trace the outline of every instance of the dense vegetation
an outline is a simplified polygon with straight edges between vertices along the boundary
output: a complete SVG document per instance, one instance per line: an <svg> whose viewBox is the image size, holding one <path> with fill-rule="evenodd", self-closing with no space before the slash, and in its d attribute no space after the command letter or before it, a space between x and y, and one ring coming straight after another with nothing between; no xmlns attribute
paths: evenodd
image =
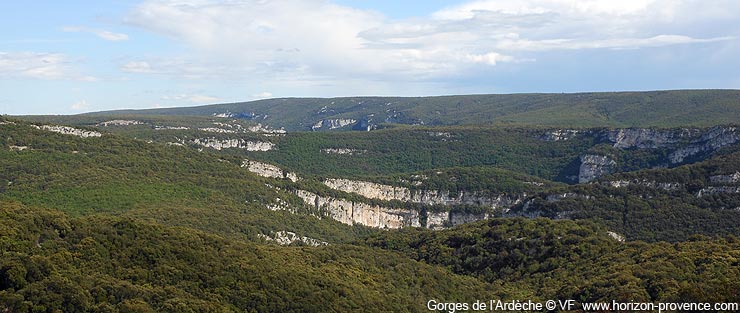
<svg viewBox="0 0 740 313"><path fill-rule="evenodd" d="M82 138L37 129L28 123L0 117L0 312L44 312L253 311L268 312L425 311L427 299L470 302L481 299L671 302L740 302L740 195L739 182L711 177L740 173L740 144L697 153L680 164L666 163L669 154L697 138L690 137L660 148L618 148L608 139L609 127L710 125L738 122L737 91L671 91L667 92L623 93L489 95L409 98L278 99L205 107L65 116L23 117L34 121L72 124L103 133L102 137ZM342 224L315 212L292 192L301 189L325 196L393 208L416 210L423 221L429 212L490 213L496 218L439 231L416 228L381 230ZM473 204L447 205L384 201L331 189L320 182L327 178L351 178L418 190L470 192L492 197L507 195L522 200L517 206L494 209ZM258 124L306 131L320 119L351 118L382 128L371 132L299 132L263 134L245 129ZM584 154L606 155L616 162L611 174L587 184L575 184ZM235 139L275 143L272 151L214 150L192 142L196 138ZM299 181L258 177L241 166L245 158L277 165L304 178ZM264 238L285 230L329 244L310 248L299 241L283 248ZM600 127L566 131L567 139L547 139L556 127ZM143 123L130 125L96 125L114 119L130 119ZM228 112L236 114L231 119L212 116Z"/></svg>
<svg viewBox="0 0 740 313"><path fill-rule="evenodd" d="M690 302L694 301L737 302L740 298L740 239L733 237L711 239L697 236L686 242L672 244L664 243L647 244L642 242L620 243L608 236L605 229L590 222L557 221L541 219L497 219L467 224L453 229L438 231L411 229L381 233L365 241L367 245L404 253L411 258L431 264L444 265L455 273L474 276L484 281L495 283L515 282L520 286L527 286L542 298L573 299L580 302L610 301L657 302Z"/></svg>
<svg viewBox="0 0 740 313"><path fill-rule="evenodd" d="M740 171L740 153L732 153L697 163L670 169L656 169L616 174L602 178L598 183L572 186L544 192L513 210L524 214L539 210L544 216L594 220L633 240L658 241L681 241L689 239L692 234L719 235L740 235L740 193L730 191L711 193L705 192L713 187L730 186L734 188L739 183L713 183L710 178L717 175L731 175ZM618 187L612 186L611 182L629 182L628 186Z"/></svg>
<svg viewBox="0 0 740 313"><path fill-rule="evenodd" d="M351 227L326 219L308 218L287 213L264 210L264 206L280 198L300 208L303 204L300 200L285 193L266 186L267 181L240 168L241 159L227 159L185 148L155 144L108 135L98 138L82 138L39 130L22 123L0 125L0 195L0 199L16 200L28 205L58 209L73 216L107 213L149 219L171 225L184 225L215 233L256 240L258 234L287 229L305 236L333 242L349 241L370 230L359 226ZM27 147L23 151L10 147Z"/></svg>
<svg viewBox="0 0 740 313"><path fill-rule="evenodd" d="M461 301L499 297L503 298L528 296L521 288L504 287L453 274L439 267L421 264L396 253L358 246L340 245L318 248L296 248L267 246L236 240L232 240L183 227L171 227L124 218L97 216L70 219L57 211L27 207L11 202L0 202L0 310L15 312L81 312L85 311L108 312L200 312L247 311L274 312L419 311L424 308L426 299L437 298Z"/></svg>

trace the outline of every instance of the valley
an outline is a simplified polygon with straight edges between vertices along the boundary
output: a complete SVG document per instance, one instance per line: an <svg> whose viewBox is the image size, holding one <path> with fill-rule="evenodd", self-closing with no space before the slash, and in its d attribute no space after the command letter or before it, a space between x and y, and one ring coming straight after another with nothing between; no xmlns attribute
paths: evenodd
<svg viewBox="0 0 740 313"><path fill-rule="evenodd" d="M740 284L740 123L736 90L619 93L487 95L416 98L383 97L280 99L187 108L105 112L68 116L0 116L0 216L3 253L0 266L0 309L45 311L61 307L69 311L175 311L181 308L203 311L346 311L373 305L374 311L421 311L429 298L472 302L477 299L577 299L581 301L739 301ZM675 111L692 103L692 110Z"/></svg>

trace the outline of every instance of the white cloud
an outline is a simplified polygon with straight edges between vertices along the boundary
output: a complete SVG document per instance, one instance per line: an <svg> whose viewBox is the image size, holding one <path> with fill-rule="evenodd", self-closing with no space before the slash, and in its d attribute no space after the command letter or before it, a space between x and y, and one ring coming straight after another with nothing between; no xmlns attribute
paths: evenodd
<svg viewBox="0 0 740 313"><path fill-rule="evenodd" d="M83 27L75 26L69 26L61 28L64 32L85 32L93 34L102 39L110 41L124 41L129 39L128 35L123 33L116 33L105 30L92 28Z"/></svg>
<svg viewBox="0 0 740 313"><path fill-rule="evenodd" d="M265 99L273 97L273 94L269 92L265 91L259 93L251 95L251 98L254 99Z"/></svg>
<svg viewBox="0 0 740 313"><path fill-rule="evenodd" d="M162 96L160 100L175 101L185 101L198 104L211 103L222 101L221 98L211 96L195 94L178 94L180 95L166 96Z"/></svg>
<svg viewBox="0 0 740 313"><path fill-rule="evenodd" d="M121 70L125 72L134 73L152 73L153 71L150 64L148 62L142 61L131 61L121 66Z"/></svg>
<svg viewBox="0 0 740 313"><path fill-rule="evenodd" d="M90 106L87 102L86 100L82 100L72 104L71 109L77 111L88 109Z"/></svg>
<svg viewBox="0 0 740 313"><path fill-rule="evenodd" d="M246 0L219 1L211 0L147 0L130 12L125 22L167 36L184 43L195 51L193 55L171 59L152 59L132 61L120 68L125 72L159 74L197 79L210 78L232 79L259 78L268 81L295 80L323 82L352 79L417 81L463 75L493 69L503 63L533 62L538 54L556 50L643 49L676 45L691 45L736 40L740 26L740 16L727 13L740 11L740 3L729 0L719 0L708 2L662 0L496 0L473 1L441 10L427 17L397 20L390 20L376 12L359 10L334 4L326 0L288 0L280 1ZM714 27L719 21L726 27Z"/></svg>
<svg viewBox="0 0 740 313"><path fill-rule="evenodd" d="M19 52L0 52L0 78L26 78L50 80L67 80L90 81L96 81L98 78L78 74L74 66L74 62L69 59L66 55L57 53Z"/></svg>

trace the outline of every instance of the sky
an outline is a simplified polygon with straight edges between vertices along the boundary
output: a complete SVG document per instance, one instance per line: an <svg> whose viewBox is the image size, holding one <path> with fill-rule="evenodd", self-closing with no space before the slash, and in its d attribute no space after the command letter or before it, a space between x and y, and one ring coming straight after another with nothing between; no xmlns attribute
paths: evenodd
<svg viewBox="0 0 740 313"><path fill-rule="evenodd" d="M0 1L0 114L69 114L125 108L157 108L246 101L277 97L422 96L461 94L656 90L673 89L740 89L740 0L486 0L464 1L440 0L411 1L359 0L72 0L22 1Z"/></svg>

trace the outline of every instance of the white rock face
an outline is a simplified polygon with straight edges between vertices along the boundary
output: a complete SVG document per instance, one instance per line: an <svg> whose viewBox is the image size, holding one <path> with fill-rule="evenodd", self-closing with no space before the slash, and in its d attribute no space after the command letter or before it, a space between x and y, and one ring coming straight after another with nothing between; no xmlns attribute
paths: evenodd
<svg viewBox="0 0 740 313"><path fill-rule="evenodd" d="M245 149L248 151L268 151L273 149L275 145L270 142L260 142L246 141L242 139L227 139L221 140L213 138L207 138L201 139L197 138L192 141L195 144L214 149L219 150L232 148Z"/></svg>
<svg viewBox="0 0 740 313"><path fill-rule="evenodd" d="M695 155L714 151L728 145L734 144L740 141L740 131L735 127L716 126L706 131L699 129L691 129L687 128L675 130L668 130L637 128L621 129L609 131L606 135L607 139L612 142L614 147L622 149L639 148L639 149L672 148L677 148L668 157L670 164L675 164L682 163L687 158Z"/></svg>
<svg viewBox="0 0 740 313"><path fill-rule="evenodd" d="M608 157L600 155L585 155L581 157L581 165L579 169L578 182L583 183L589 182L597 178L607 174L611 173L616 165L616 162L612 160Z"/></svg>
<svg viewBox="0 0 740 313"><path fill-rule="evenodd" d="M668 156L671 163L675 164L683 162L687 158L702 153L715 151L723 147L740 142L740 131L735 127L714 127L697 139L693 140L690 145L675 151Z"/></svg>
<svg viewBox="0 0 740 313"><path fill-rule="evenodd" d="M321 149L322 154L323 153L330 154L351 155L356 155L363 154L367 152L367 150L350 149L346 148L327 148L325 149Z"/></svg>
<svg viewBox="0 0 740 313"><path fill-rule="evenodd" d="M101 137L102 135L101 133L93 131L89 131L66 126L46 125L39 126L35 125L30 125L38 129L54 132L67 135L71 135L80 137L84 138L95 137Z"/></svg>
<svg viewBox="0 0 740 313"><path fill-rule="evenodd" d="M157 130L186 130L190 129L189 127L179 126L178 127L174 126L154 126L154 129Z"/></svg>
<svg viewBox="0 0 740 313"><path fill-rule="evenodd" d="M427 212L426 226L421 224L421 215L415 210L385 207L358 202L353 202L345 199L321 196L305 190L297 190L292 192L304 201L303 202L314 210L308 214L319 218L328 217L348 225L358 224L377 228L394 229L404 227L420 227L425 226L432 229L440 229L474 221L491 218L489 214L483 213L435 212ZM266 205L268 209L275 211L286 211L296 214L298 210L282 199L277 198L273 203Z"/></svg>
<svg viewBox="0 0 740 313"><path fill-rule="evenodd" d="M638 180L626 180L610 181L606 183L612 187L619 188L626 187L632 185L637 185L669 191L677 190L683 187L683 185L679 183L673 182L663 182L649 181L644 179L642 180Z"/></svg>
<svg viewBox="0 0 740 313"><path fill-rule="evenodd" d="M268 126L263 126L260 122L256 125L248 128L250 132L260 133L273 134L285 134L286 132L284 128L276 129L278 130L272 129Z"/></svg>
<svg viewBox="0 0 740 313"><path fill-rule="evenodd" d="M140 121L134 120L109 120L111 121L107 121L96 124L96 126L108 127L113 126L122 126L139 125L143 125L144 123Z"/></svg>
<svg viewBox="0 0 740 313"><path fill-rule="evenodd" d="M427 228L434 229L443 229L451 226L450 219L450 212L427 212Z"/></svg>
<svg viewBox="0 0 740 313"><path fill-rule="evenodd" d="M369 182L344 179L328 179L322 182L330 188L345 192L358 194L367 198L376 199L386 201L395 200L406 201L410 201L411 197L411 192L408 188L390 186L386 185Z"/></svg>
<svg viewBox="0 0 740 313"><path fill-rule="evenodd" d="M333 129L342 128L356 123L358 121L354 119L325 119L315 123L311 128L312 130L327 129Z"/></svg>
<svg viewBox="0 0 740 313"><path fill-rule="evenodd" d="M299 177L294 173L286 171L274 165L255 161L248 160L244 160L241 166L248 169L249 171L254 173L263 177L276 178L287 178L294 182L298 181Z"/></svg>
<svg viewBox="0 0 740 313"><path fill-rule="evenodd" d="M490 215L487 213L480 213L476 214L466 213L462 213L450 212L450 222L452 226L455 226L476 221L483 220L490 218Z"/></svg>
<svg viewBox="0 0 740 313"><path fill-rule="evenodd" d="M607 231L607 234L611 237L619 242L625 242L625 237L615 232L609 231Z"/></svg>
<svg viewBox="0 0 740 313"><path fill-rule="evenodd" d="M292 244L296 242L300 242L306 245L315 247L320 246L325 246L329 243L312 238L303 236L299 236L293 232L285 231L278 231L271 236L262 234L258 234L259 237L264 239L267 241L274 242L280 245L286 246Z"/></svg>
<svg viewBox="0 0 740 313"><path fill-rule="evenodd" d="M387 208L361 203L352 202L344 199L325 197L303 190L299 190L295 192L303 201L317 210L342 223L350 225L357 224L361 224L367 226L381 228L400 228L406 226L420 227L419 215L416 211L401 209Z"/></svg>
<svg viewBox="0 0 740 313"><path fill-rule="evenodd" d="M213 113L214 118L215 117L224 118L230 118L236 115L230 112L225 112L223 113Z"/></svg>
<svg viewBox="0 0 740 313"><path fill-rule="evenodd" d="M495 197L483 196L476 192L468 192L460 191L457 196L450 196L449 191L423 190L413 190L403 187L397 187L369 182L344 179L327 179L323 183L330 188L349 193L354 193L368 198L386 201L396 200L404 202L411 202L432 205L438 204L445 205L470 204L485 206L493 208L506 207L514 205L520 202L525 195L518 197L509 197L505 195L500 195Z"/></svg>
<svg viewBox="0 0 740 313"><path fill-rule="evenodd" d="M728 186L711 186L703 188L695 195L698 197L722 193L740 193L740 187Z"/></svg>
<svg viewBox="0 0 740 313"><path fill-rule="evenodd" d="M571 198L578 198L589 199L592 197L591 196L579 194L577 193L565 192L567 193L555 194L551 194L546 196L545 200L548 202L555 202L560 201L564 199Z"/></svg>
<svg viewBox="0 0 740 313"><path fill-rule="evenodd" d="M228 129L219 128L213 127L208 127L206 128L199 128L200 131L218 133L236 133L236 131Z"/></svg>
<svg viewBox="0 0 740 313"><path fill-rule="evenodd" d="M663 130L639 128L631 128L627 129L621 129L608 132L608 139L612 142L614 147L623 149L632 148L657 148L666 146L678 142L681 138L685 138L697 132L696 131L684 130L677 132L669 130Z"/></svg>
<svg viewBox="0 0 740 313"><path fill-rule="evenodd" d="M12 145L8 148L13 151L22 151L27 150L30 148L27 146L18 146Z"/></svg>
<svg viewBox="0 0 740 313"><path fill-rule="evenodd" d="M736 173L728 175L719 175L711 176L709 180L713 183L736 183L740 182L740 172L736 172Z"/></svg>
<svg viewBox="0 0 740 313"><path fill-rule="evenodd" d="M450 138L452 137L451 133L447 132L427 132L428 135L432 137L439 137Z"/></svg>
<svg viewBox="0 0 740 313"><path fill-rule="evenodd" d="M548 141L566 141L575 138L582 130L566 129L561 129L547 132L540 137L541 140Z"/></svg>

